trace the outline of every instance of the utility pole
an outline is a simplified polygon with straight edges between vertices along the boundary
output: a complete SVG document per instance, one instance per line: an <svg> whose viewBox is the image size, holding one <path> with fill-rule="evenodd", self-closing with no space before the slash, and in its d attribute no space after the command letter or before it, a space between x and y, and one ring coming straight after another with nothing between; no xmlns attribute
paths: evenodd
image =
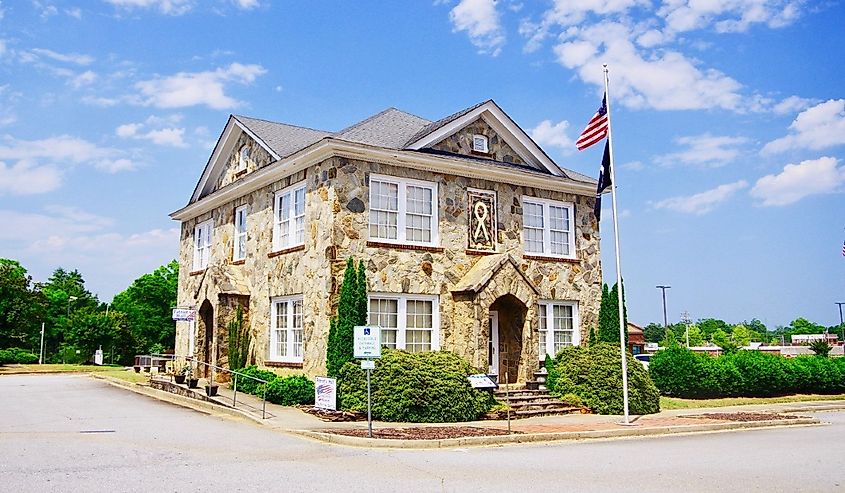
<svg viewBox="0 0 845 493"><path fill-rule="evenodd" d="M681 319L685 325L686 329L686 346L689 350L690 345L689 338L689 328L691 321L691 319L688 311L685 310L681 315Z"/></svg>
<svg viewBox="0 0 845 493"><path fill-rule="evenodd" d="M668 337L668 323L666 303L666 290L672 287L668 285L658 285L655 287L662 290L663 309L664 325L665 337Z"/></svg>

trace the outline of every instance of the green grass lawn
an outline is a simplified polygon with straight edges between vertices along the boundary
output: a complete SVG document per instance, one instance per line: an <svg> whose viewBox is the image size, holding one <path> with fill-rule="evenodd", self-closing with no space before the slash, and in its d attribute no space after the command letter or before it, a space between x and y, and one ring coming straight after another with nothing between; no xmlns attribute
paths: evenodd
<svg viewBox="0 0 845 493"><path fill-rule="evenodd" d="M786 396L764 398L766 397L757 398L743 397L708 399L685 399L662 396L660 399L660 404L661 410L686 409L733 406L741 405L758 404L788 403L827 400L845 400L845 394L833 395L798 394Z"/></svg>
<svg viewBox="0 0 845 493"><path fill-rule="evenodd" d="M120 370L124 367L112 366L80 365L67 364L27 364L23 365L14 365L0 366L0 374L29 373L85 373L107 371Z"/></svg>

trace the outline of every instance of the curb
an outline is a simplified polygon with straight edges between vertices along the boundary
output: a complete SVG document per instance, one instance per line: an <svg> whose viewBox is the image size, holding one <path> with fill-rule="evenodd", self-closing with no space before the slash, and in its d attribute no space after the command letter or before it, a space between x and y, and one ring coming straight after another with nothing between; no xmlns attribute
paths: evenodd
<svg viewBox="0 0 845 493"><path fill-rule="evenodd" d="M92 373L87 373L89 377L101 380L113 386L125 389L154 399L212 415L217 415L224 414L239 418L246 418L258 424L265 425L264 421L240 410L205 401L190 398L135 383L129 382L104 375Z"/></svg>
<svg viewBox="0 0 845 493"><path fill-rule="evenodd" d="M662 426L638 429L634 428L621 428L617 429L538 433L479 437L471 437L429 440L401 440L364 438L307 430L292 430L291 433L327 443L357 447L405 449L437 449L474 446L473 447L513 444L612 438L660 436L667 435L700 433L794 426L805 426L822 425L821 421L815 418L804 417L792 419L745 422L717 423L696 425Z"/></svg>

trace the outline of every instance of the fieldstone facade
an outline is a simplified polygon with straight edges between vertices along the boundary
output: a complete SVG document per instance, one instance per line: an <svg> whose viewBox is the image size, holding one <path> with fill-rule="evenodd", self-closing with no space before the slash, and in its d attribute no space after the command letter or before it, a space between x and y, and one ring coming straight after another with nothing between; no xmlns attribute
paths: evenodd
<svg viewBox="0 0 845 493"><path fill-rule="evenodd" d="M312 377L324 374L329 319L335 316L346 258L365 261L370 293L429 295L437 298L439 348L456 352L484 372L490 359L491 311L498 312L500 381L526 382L539 367L539 303L557 300L575 302L580 340L585 341L590 327L596 326L601 290L601 271L597 225L593 212L594 198L585 193L569 193L411 167L379 157L371 159L330 155L319 161L193 217L182 219L178 305L198 309L197 322L177 322L176 352L226 367L228 326L239 304L252 334L251 361L284 372L303 372ZM390 243L370 238L370 178L374 175L436 183L437 242L435 246ZM574 207L575 259L566 259L525 255L523 244L523 200L525 196L571 203ZM302 296L303 355L301 363L270 362L271 299L289 296ZM273 251L274 194L297 184L305 184L304 245ZM270 155L244 132L223 159L224 167L210 196L270 164ZM526 165L522 157L480 118L431 148L469 157L473 134L488 136L490 161ZM496 219L488 224L494 249L478 250L469 248L473 212L469 203L472 192L492 195ZM212 218L213 222L210 262L206 268L192 272L195 226ZM235 208L247 205L247 258L232 261ZM234 174L241 146L250 145L252 161L246 173Z"/></svg>

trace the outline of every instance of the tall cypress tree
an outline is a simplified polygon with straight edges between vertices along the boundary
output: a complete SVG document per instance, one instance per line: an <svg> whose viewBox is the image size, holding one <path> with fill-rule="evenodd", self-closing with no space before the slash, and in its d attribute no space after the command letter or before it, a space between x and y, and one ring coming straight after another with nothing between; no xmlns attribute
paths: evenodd
<svg viewBox="0 0 845 493"><path fill-rule="evenodd" d="M599 317L599 326L598 339L602 342L619 343L618 285L614 284L608 292L607 285L603 285L602 299ZM623 287L623 323L626 328L625 337L626 345L628 340L627 329L627 309L625 305L624 291Z"/></svg>
<svg viewBox="0 0 845 493"><path fill-rule="evenodd" d="M364 261L360 260L358 265L357 280L355 300L357 311L356 315L357 317L355 325L366 325L368 322L368 288L365 269Z"/></svg>
<svg viewBox="0 0 845 493"><path fill-rule="evenodd" d="M327 373L329 377L336 377L344 364L353 359L353 328L359 320L359 309L355 300L358 293L358 276L356 272L353 259L348 258L340 292L340 297L337 317L331 320L327 348Z"/></svg>

